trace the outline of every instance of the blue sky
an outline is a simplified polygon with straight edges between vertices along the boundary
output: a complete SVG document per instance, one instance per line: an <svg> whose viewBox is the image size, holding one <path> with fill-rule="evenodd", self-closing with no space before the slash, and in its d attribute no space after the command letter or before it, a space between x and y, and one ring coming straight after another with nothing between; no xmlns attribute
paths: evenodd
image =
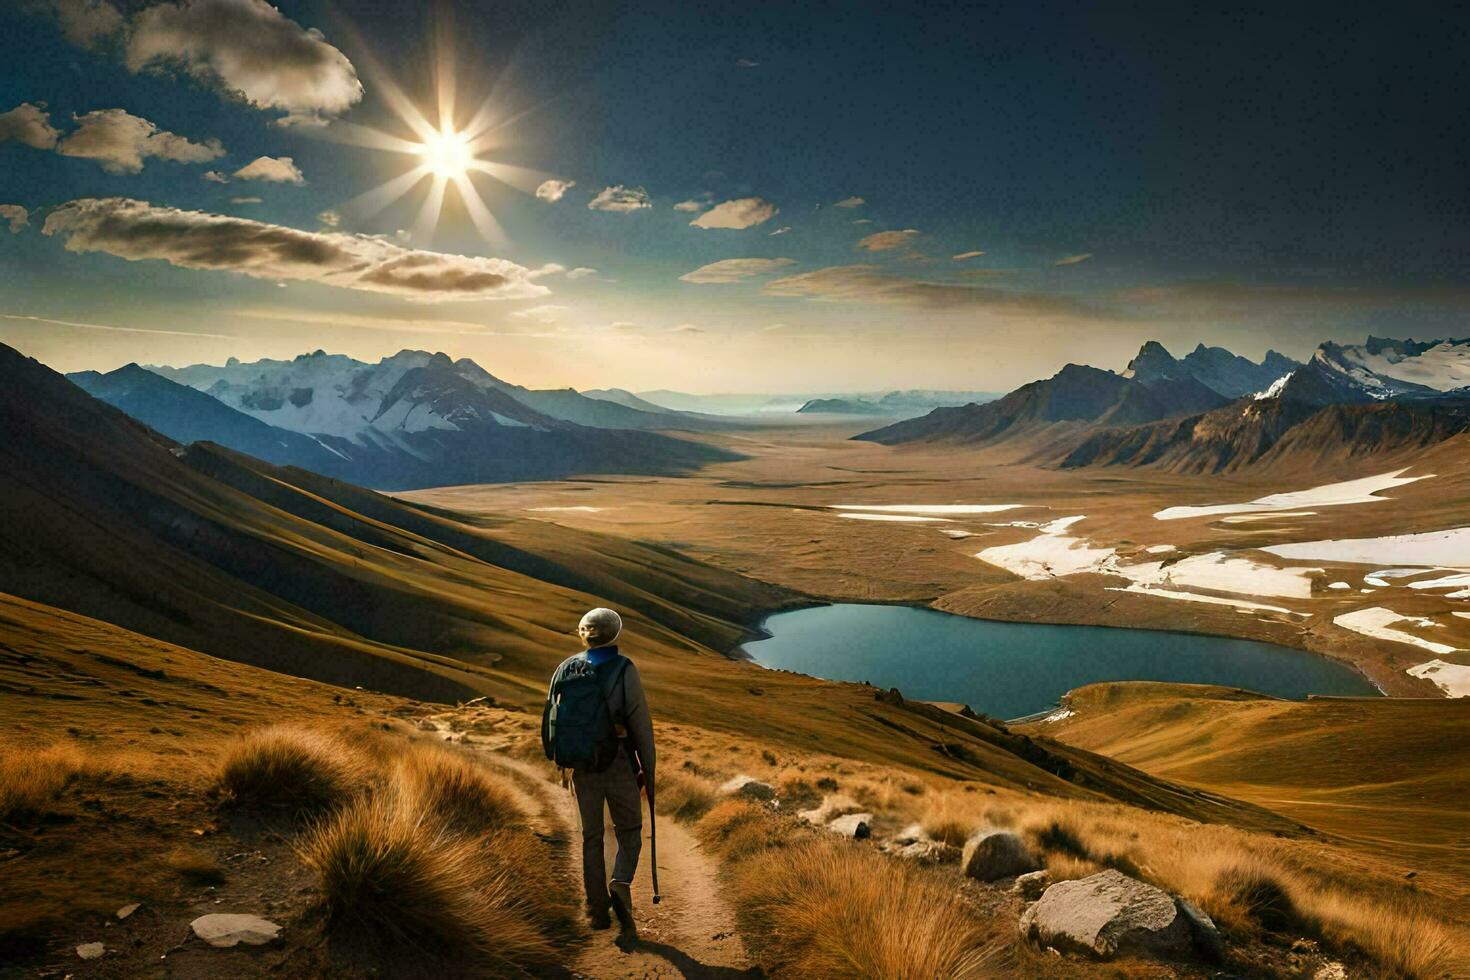
<svg viewBox="0 0 1470 980"><path fill-rule="evenodd" d="M1258 357L1270 346L1301 357L1323 339L1465 334L1469 199L1463 14L1297 4L1212 13L1171 4L788 4L404 3L235 0L23 0L0 11L0 218L0 339L62 369L290 355L318 347L372 359L408 346L447 350L524 384L735 390L1009 388L1074 359L1119 368L1143 340L1156 337L1180 353L1204 341ZM452 128L494 126L469 152L492 170L467 178L498 227L487 237L450 184L437 222L419 218L432 174L386 208L367 207L361 197L420 163L420 157L360 144L423 139L401 118L404 101L434 121L441 80L456 91Z"/></svg>

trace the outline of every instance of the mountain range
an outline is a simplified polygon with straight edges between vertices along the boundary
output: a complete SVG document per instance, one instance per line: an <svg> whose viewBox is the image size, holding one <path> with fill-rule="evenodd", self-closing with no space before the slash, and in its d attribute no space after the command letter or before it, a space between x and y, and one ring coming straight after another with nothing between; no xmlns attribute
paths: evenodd
<svg viewBox="0 0 1470 980"><path fill-rule="evenodd" d="M900 390L885 393L879 396L845 395L812 398L796 410L802 414L831 414L879 416L904 419L922 415L941 407L955 407L992 401L999 397L996 393L980 392L918 390Z"/></svg>
<svg viewBox="0 0 1470 980"><path fill-rule="evenodd" d="M299 466L333 477L387 490L447 484L557 478L587 472L658 474L684 472L710 462L737 458L724 450L652 430L718 428L728 423L667 411L650 412L581 395L571 389L536 391L502 381L468 359L452 360L446 354L407 349L373 364L319 351L290 359L169 368L129 365L109 373L81 372L68 376L76 385L181 443L212 442L277 464Z"/></svg>
<svg viewBox="0 0 1470 980"><path fill-rule="evenodd" d="M1320 465L1411 450L1437 442L1470 428L1470 340L1403 341L1371 337L1363 345L1322 344L1305 365L1272 351L1258 363L1220 348L1200 346L1183 358L1174 358L1159 342L1146 342L1122 374L1071 363L1050 378L1024 385L992 404L937 411L854 437L885 444L935 443L982 447L1001 446L1026 459L1069 467L1101 465L1153 466L1179 472L1226 472L1248 467Z"/></svg>

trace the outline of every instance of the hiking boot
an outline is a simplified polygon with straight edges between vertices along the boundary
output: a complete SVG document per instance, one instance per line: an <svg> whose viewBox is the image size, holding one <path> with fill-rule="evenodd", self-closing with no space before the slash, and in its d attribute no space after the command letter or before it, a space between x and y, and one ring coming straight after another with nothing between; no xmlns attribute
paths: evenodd
<svg viewBox="0 0 1470 980"><path fill-rule="evenodd" d="M589 906L586 911L590 928L599 931L609 929L613 923L607 907L595 908Z"/></svg>
<svg viewBox="0 0 1470 980"><path fill-rule="evenodd" d="M636 935L636 926L633 916L631 893L629 883L613 880L609 886L610 902L612 910L619 922L622 932Z"/></svg>

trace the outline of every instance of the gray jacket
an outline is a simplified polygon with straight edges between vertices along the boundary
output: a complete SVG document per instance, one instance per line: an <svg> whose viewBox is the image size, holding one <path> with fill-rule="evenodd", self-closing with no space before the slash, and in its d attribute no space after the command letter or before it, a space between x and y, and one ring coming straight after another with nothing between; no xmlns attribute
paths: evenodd
<svg viewBox="0 0 1470 980"><path fill-rule="evenodd" d="M627 744L636 751L644 769L647 785L652 786L656 760L651 715L637 665L630 659L625 657L628 661L620 680L608 691L608 706L614 722L626 729ZM549 690L553 690L569 665L575 661L587 659L587 652L581 652L568 658L557 668L551 679Z"/></svg>

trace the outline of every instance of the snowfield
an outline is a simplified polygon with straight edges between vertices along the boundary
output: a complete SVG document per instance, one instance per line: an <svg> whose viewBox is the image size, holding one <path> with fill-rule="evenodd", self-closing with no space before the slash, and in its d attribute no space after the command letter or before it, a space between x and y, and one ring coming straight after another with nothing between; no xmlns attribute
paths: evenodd
<svg viewBox="0 0 1470 980"><path fill-rule="evenodd" d="M1400 614L1383 607L1369 607L1335 617L1333 621L1335 625L1370 637L1413 645L1439 655L1457 653L1456 647L1428 640L1404 631L1391 628L1394 624L1405 622L1411 623L1422 628L1438 627L1432 620Z"/></svg>
<svg viewBox="0 0 1470 980"><path fill-rule="evenodd" d="M1424 568L1470 569L1470 527L1459 527L1446 530L1368 538L1328 540L1271 546L1261 549L1284 558L1305 559L1361 564L1383 564L1414 565Z"/></svg>
<svg viewBox="0 0 1470 980"><path fill-rule="evenodd" d="M885 522L908 523L933 523L937 522L952 523L950 519L940 517L885 513L841 513L835 516L848 519Z"/></svg>
<svg viewBox="0 0 1470 980"><path fill-rule="evenodd" d="M1404 468L1390 473L1303 490L1268 495L1244 503L1195 506L1179 506L1162 509L1154 514L1155 519L1162 521L1231 514L1291 511L1309 507L1320 507L1379 502L1389 499L1376 495L1380 492L1432 477L1432 473L1415 477L1403 477Z"/></svg>
<svg viewBox="0 0 1470 980"><path fill-rule="evenodd" d="M829 505L830 509L846 511L859 511L875 513L891 513L929 515L967 515L996 513L1025 507L1030 505L1009 504L965 505L950 504L942 505L870 505L841 504Z"/></svg>
<svg viewBox="0 0 1470 980"><path fill-rule="evenodd" d="M1470 697L1470 666L1450 663L1437 659L1408 668L1404 671L1409 675L1429 680L1445 692L1446 696L1452 698Z"/></svg>

